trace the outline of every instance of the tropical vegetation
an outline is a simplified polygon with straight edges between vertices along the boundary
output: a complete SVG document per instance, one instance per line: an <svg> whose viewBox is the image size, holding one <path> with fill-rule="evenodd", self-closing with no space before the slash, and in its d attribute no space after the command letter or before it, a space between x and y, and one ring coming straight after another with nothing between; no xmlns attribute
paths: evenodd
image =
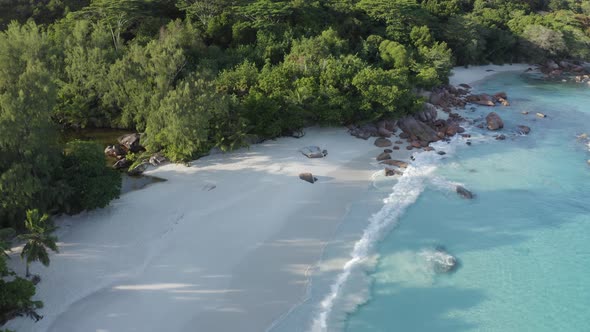
<svg viewBox="0 0 590 332"><path fill-rule="evenodd" d="M590 60L590 2L582 0L77 0L0 0L0 227L30 233L24 239L36 243L24 253L26 260L48 262L45 248L54 249L45 214L73 213L103 207L119 195L121 177L107 168L100 148L88 142L63 142L59 132L84 128L122 128L144 133L141 140L149 152L161 152L174 161L186 161L208 153L213 146L227 150L260 140L289 134L307 125L343 125L401 116L419 109L423 101L417 92L445 84L454 65L541 61L547 58ZM35 290L31 282L15 275L6 264L7 256L0 255L0 324L10 312L31 310L41 305L31 300ZM2 251L10 248L4 241Z"/></svg>

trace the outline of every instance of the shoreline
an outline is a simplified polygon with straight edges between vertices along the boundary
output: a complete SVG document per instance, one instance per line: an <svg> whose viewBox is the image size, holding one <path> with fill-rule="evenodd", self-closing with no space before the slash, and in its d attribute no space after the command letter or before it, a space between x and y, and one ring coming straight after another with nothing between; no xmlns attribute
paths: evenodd
<svg viewBox="0 0 590 332"><path fill-rule="evenodd" d="M405 174L393 185L393 191L386 199L381 209L370 216L368 227L363 230L361 239L357 241L347 257L342 269L331 286L331 290L322 296L318 314L315 310L312 318L311 332L321 332L342 329L348 315L370 300L371 295L368 294L371 282L368 278L367 272L372 270L376 261L372 248L378 245L382 238L396 228L406 209L415 203L423 189L416 193L412 185L419 188L425 185L421 179L426 174L433 172L441 157L431 152L417 150L410 153L414 155L415 160ZM474 85L499 73L524 71L530 67L524 64L505 66L488 66L474 67L467 69L460 67L454 68L454 79L450 84L456 87L462 84ZM448 145L437 142L428 145L441 151L458 149L461 139L456 135L451 138ZM438 108L438 119L444 119L449 115ZM451 184L450 190L455 191L455 184ZM352 296L353 300L342 298ZM408 192L412 198L406 198ZM462 110L457 107L453 110Z"/></svg>
<svg viewBox="0 0 590 332"><path fill-rule="evenodd" d="M504 72L509 72L524 71L530 68L534 69L537 65L525 64L510 64L508 65L486 65L482 66L458 67L452 68L453 75L449 77L449 84L455 86L462 84L467 84L471 85L484 80L496 74Z"/></svg>
<svg viewBox="0 0 590 332"><path fill-rule="evenodd" d="M374 159L384 149L373 146L374 136L366 141L353 137L343 128L308 128L306 136L300 139L285 137L226 154L214 154L192 162L189 167L168 164L144 173L168 180L145 189L128 193L105 209L58 220L61 254L53 255L51 267L42 269L37 263L32 265L33 272L43 276L36 297L46 303L40 313L46 317L37 323L21 317L9 322L5 327L25 331L67 331L71 330L153 328L173 330L199 329L208 330L270 330L308 300L313 270L321 266L324 253L348 213L349 205L363 195L374 181L372 175L384 169ZM529 65L495 67L494 72L489 72L490 66L469 68L452 77L460 83L472 84L498 72L525 70ZM307 145L317 145L328 150L328 157L321 159L307 159L298 150ZM392 158L408 162L412 154L423 150L405 151L404 146L392 153ZM310 171L320 180L312 185L297 178L297 173ZM11 262L17 272L22 272L23 266L16 256ZM144 317L146 312L159 312L149 317ZM395 134L391 141L399 139Z"/></svg>
<svg viewBox="0 0 590 332"><path fill-rule="evenodd" d="M44 301L46 307L39 312L46 317L37 323L23 318L12 320L5 327L24 331L56 331L106 329L118 330L161 328L171 330L201 329L206 330L265 330L306 300L310 271L317 266L324 249L347 213L348 206L369 189L371 175L376 171L370 162L380 149L373 145L374 138L366 141L351 137L344 128L319 129L311 127L304 138L280 138L231 153L212 155L191 163L191 167L167 165L145 173L169 180L124 195L105 209L58 220L60 253L52 256L52 264L48 269L32 264L32 271L42 276L36 298ZM307 145L318 145L328 150L328 157L321 159L308 159L297 150ZM298 179L298 173L310 171L320 179L313 185ZM19 273L25 265L15 256L11 263ZM156 313L146 318L147 311Z"/></svg>

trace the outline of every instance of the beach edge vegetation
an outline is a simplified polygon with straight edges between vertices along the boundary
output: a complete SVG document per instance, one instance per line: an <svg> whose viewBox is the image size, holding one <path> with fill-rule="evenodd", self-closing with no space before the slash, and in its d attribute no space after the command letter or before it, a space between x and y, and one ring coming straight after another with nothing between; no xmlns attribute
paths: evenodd
<svg viewBox="0 0 590 332"><path fill-rule="evenodd" d="M86 128L123 128L143 133L142 143L150 153L161 152L173 161L187 161L203 155L216 147L226 151L254 142L290 134L308 125L344 125L396 118L421 109L424 101L419 93L447 83L452 66L495 63L538 62L548 58L590 60L590 3L572 0L324 0L313 1L235 0L107 0L63 1L0 0L0 229L4 229L1 251L10 250L11 233L51 235L26 229L27 211L34 211L41 216L74 213L103 207L120 195L121 176L107 168L101 148L88 142L61 142L59 131ZM7 255L0 255L0 323L17 314L29 314L42 305L32 299L36 289L31 281L17 276L6 264Z"/></svg>

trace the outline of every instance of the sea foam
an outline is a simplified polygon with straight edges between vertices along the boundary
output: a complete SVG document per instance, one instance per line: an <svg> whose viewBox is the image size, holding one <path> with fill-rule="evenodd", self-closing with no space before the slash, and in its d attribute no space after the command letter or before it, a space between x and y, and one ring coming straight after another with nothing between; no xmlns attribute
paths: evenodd
<svg viewBox="0 0 590 332"><path fill-rule="evenodd" d="M355 244L348 260L332 285L328 294L323 298L313 319L310 331L314 332L335 331L340 330L346 314L354 310L361 304L368 300L369 279L366 272L373 266L375 261L373 253L375 244L390 230L396 226L400 217L404 214L405 210L415 202L431 180L434 172L443 157L434 152L422 152L414 155L415 160L404 172L392 189L391 193L384 201L383 207L369 218L369 223L361 237ZM462 141L456 137L449 142L439 142L432 145L438 151L445 151L449 156Z"/></svg>

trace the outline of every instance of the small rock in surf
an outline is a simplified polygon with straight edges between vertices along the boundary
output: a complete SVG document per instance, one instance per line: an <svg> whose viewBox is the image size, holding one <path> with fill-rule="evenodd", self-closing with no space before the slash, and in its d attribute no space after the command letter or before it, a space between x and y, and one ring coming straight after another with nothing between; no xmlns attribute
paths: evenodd
<svg viewBox="0 0 590 332"><path fill-rule="evenodd" d="M301 173L299 176L300 179L313 184L314 183L318 180L316 177L315 177L310 173Z"/></svg>
<svg viewBox="0 0 590 332"><path fill-rule="evenodd" d="M520 126L517 126L517 130L519 134L527 135L529 134L531 130L530 127L522 125L518 125Z"/></svg>
<svg viewBox="0 0 590 332"><path fill-rule="evenodd" d="M433 264L433 268L436 273L449 273L455 271L458 267L458 260L452 255L447 252L444 247L437 247L435 251L429 255L427 255L427 260Z"/></svg>
<svg viewBox="0 0 590 332"><path fill-rule="evenodd" d="M462 186L458 186L456 187L456 191L462 198L469 199L473 199L474 197L473 193L468 190Z"/></svg>
<svg viewBox="0 0 590 332"><path fill-rule="evenodd" d="M328 154L326 150L321 150L319 147L315 146L307 146L309 147L305 147L300 150L302 154L303 154L309 158L322 158L326 156Z"/></svg>

